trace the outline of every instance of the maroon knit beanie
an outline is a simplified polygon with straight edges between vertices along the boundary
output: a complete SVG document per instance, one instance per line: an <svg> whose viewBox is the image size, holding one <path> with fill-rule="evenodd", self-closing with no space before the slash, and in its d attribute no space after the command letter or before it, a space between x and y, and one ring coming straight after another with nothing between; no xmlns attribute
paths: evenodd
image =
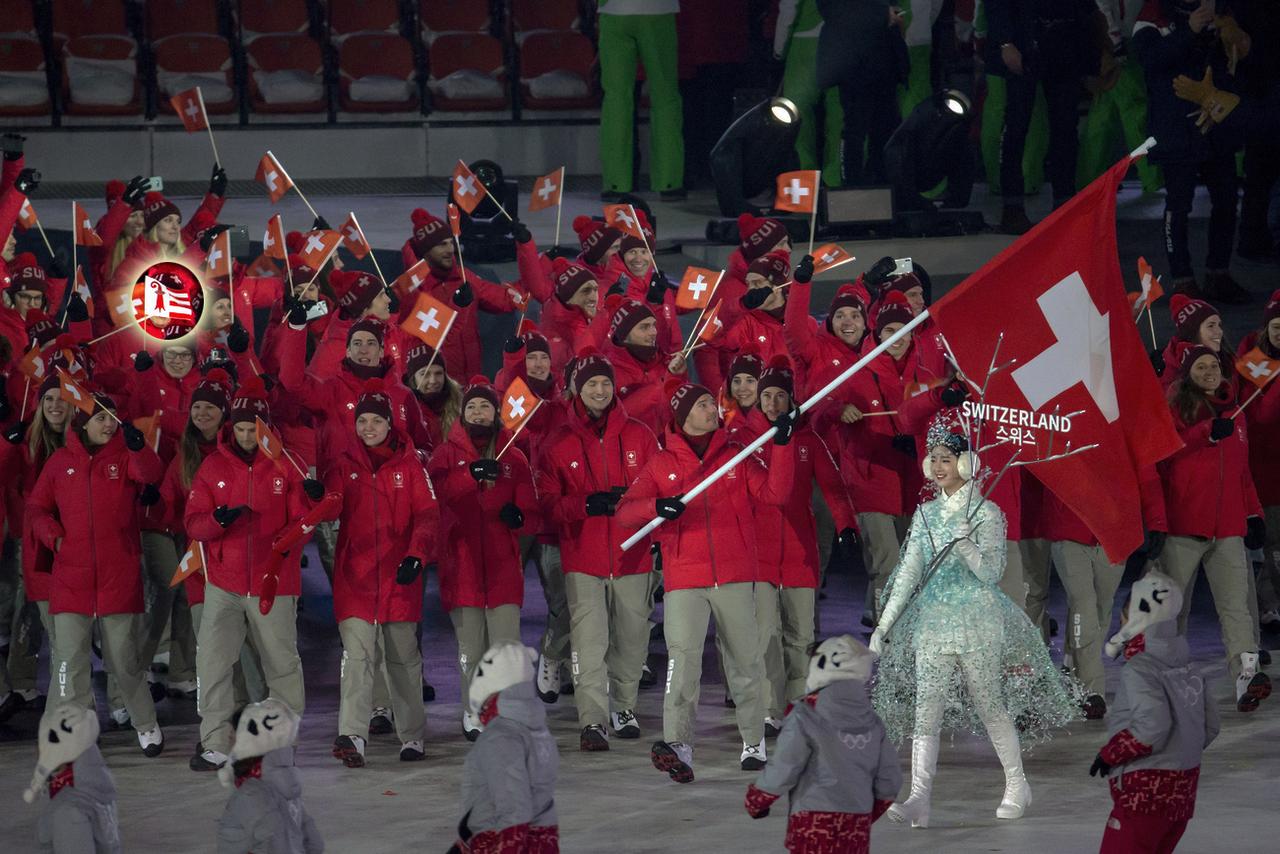
<svg viewBox="0 0 1280 854"><path fill-rule="evenodd" d="M1201 324L1210 318L1219 314L1218 310L1208 303L1202 300L1189 298L1183 294L1175 294L1171 297L1170 308L1175 328L1175 334L1178 339L1185 341L1192 342L1196 340Z"/></svg>
<svg viewBox="0 0 1280 854"><path fill-rule="evenodd" d="M231 401L231 423L254 423L258 417L265 422L270 422L270 414L265 386L260 378L255 375L246 378Z"/></svg>
<svg viewBox="0 0 1280 854"><path fill-rule="evenodd" d="M763 276L773 285L781 285L786 283L790 276L790 263L788 254L784 252L771 252L757 258L750 263L747 272Z"/></svg>
<svg viewBox="0 0 1280 854"><path fill-rule="evenodd" d="M157 225L161 220L170 215L181 216L179 209L161 193L152 191L146 194L143 204L145 230L149 231Z"/></svg>
<svg viewBox="0 0 1280 854"><path fill-rule="evenodd" d="M624 254L631 249L644 248L652 248L655 239L655 235L647 217L643 210L636 209L635 213L639 223L643 238L627 233L623 234L618 252Z"/></svg>
<svg viewBox="0 0 1280 854"><path fill-rule="evenodd" d="M630 333L637 325L645 320L655 317L651 309L643 303L635 300L626 300L619 306L612 319L609 332L610 338L615 344L622 345Z"/></svg>
<svg viewBox="0 0 1280 854"><path fill-rule="evenodd" d="M778 355L771 360L768 366L759 376L758 393L762 393L767 388L779 388L786 392L790 397L794 398L794 375L790 361L785 355Z"/></svg>
<svg viewBox="0 0 1280 854"><path fill-rule="evenodd" d="M772 251L788 234L784 224L777 219L757 217L749 213L742 213L738 219L740 239L739 251L748 263Z"/></svg>
<svg viewBox="0 0 1280 854"><path fill-rule="evenodd" d="M447 371L444 354L436 351L425 343L418 343L409 349L406 356L406 372L411 381L419 370L426 367L430 364L440 366L442 370ZM435 358L433 362L432 358L433 354Z"/></svg>
<svg viewBox="0 0 1280 854"><path fill-rule="evenodd" d="M356 318L371 305L376 297L383 289L383 285L378 279L366 272L358 271L335 270L330 272L329 283L339 295L339 305L343 316L349 319Z"/></svg>
<svg viewBox="0 0 1280 854"><path fill-rule="evenodd" d="M865 289L853 284L843 284L838 289L830 304L825 322L827 331L834 333L832 322L834 314L841 308L856 308L862 316L865 322L867 315L867 303Z"/></svg>
<svg viewBox="0 0 1280 854"><path fill-rule="evenodd" d="M431 249L452 239L451 233L446 222L422 208L416 208L411 213L411 218L414 228L413 235L410 240L412 247L420 259L424 258Z"/></svg>
<svg viewBox="0 0 1280 854"><path fill-rule="evenodd" d="M607 377L611 382L615 381L613 366L605 356L593 348L584 348L572 363L571 379L573 387L579 394L584 385L592 378L598 376Z"/></svg>
<svg viewBox="0 0 1280 854"><path fill-rule="evenodd" d="M464 411L469 401L477 398L486 400L492 404L497 411L499 404L497 391L487 378L482 375L477 375L472 377L463 392L461 407Z"/></svg>
<svg viewBox="0 0 1280 854"><path fill-rule="evenodd" d="M376 414L389 422L392 421L392 407L390 398L386 392L383 380L379 378L367 380L356 403L354 413L354 419L358 419L363 414Z"/></svg>
<svg viewBox="0 0 1280 854"><path fill-rule="evenodd" d="M191 403L200 402L210 403L222 410L225 416L229 410L231 391L231 378L222 368L215 368L208 372L197 385L191 394Z"/></svg>
<svg viewBox="0 0 1280 854"><path fill-rule="evenodd" d="M670 406L674 424L679 429L683 429L684 424L696 403L705 395L714 396L708 389L701 385L681 380L677 378L671 378L667 383L664 389L668 392Z"/></svg>
<svg viewBox="0 0 1280 854"><path fill-rule="evenodd" d="M619 230L599 220L586 216L578 216L573 221L572 226L580 242L582 259L591 264L599 264L606 252L622 235Z"/></svg>
<svg viewBox="0 0 1280 854"><path fill-rule="evenodd" d="M347 336L347 344L349 345L355 334L359 332L367 332L373 335L380 345L385 345L385 336L387 328L383 322L373 317L365 317L353 324L349 330Z"/></svg>
<svg viewBox="0 0 1280 854"><path fill-rule="evenodd" d="M595 280L595 275L584 266L567 262L564 258L557 258L553 263L553 268L555 275L555 295L562 304L568 305L576 293L590 282Z"/></svg>
<svg viewBox="0 0 1280 854"><path fill-rule="evenodd" d="M914 316L906 298L901 292L889 291L883 298L877 311L875 321L876 336L888 325L894 323L906 324L912 320Z"/></svg>
<svg viewBox="0 0 1280 854"><path fill-rule="evenodd" d="M746 374L758 380L765 367L763 360L755 350L739 352L731 362L726 377L726 384L730 383L736 374Z"/></svg>
<svg viewBox="0 0 1280 854"><path fill-rule="evenodd" d="M1276 290L1271 296L1264 310L1263 319L1263 326L1265 327L1272 320L1280 316L1280 290Z"/></svg>

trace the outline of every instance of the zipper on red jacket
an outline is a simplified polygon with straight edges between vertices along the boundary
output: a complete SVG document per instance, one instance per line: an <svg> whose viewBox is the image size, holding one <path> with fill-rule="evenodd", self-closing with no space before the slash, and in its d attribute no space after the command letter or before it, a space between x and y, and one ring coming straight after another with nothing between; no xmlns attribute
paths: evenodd
<svg viewBox="0 0 1280 854"><path fill-rule="evenodd" d="M246 527L247 553L247 569L246 600L252 596L253 560L253 549L252 545L253 535L253 525L249 523ZM247 503L250 509L253 510L253 464L248 462L248 484Z"/></svg>
<svg viewBox="0 0 1280 854"><path fill-rule="evenodd" d="M373 625L376 627L379 623L381 596L381 575L377 557L379 553L378 540L378 490L377 471L371 471L374 512L373 518L374 522L373 528L374 544L373 554L375 558L374 570L375 582L375 601Z"/></svg>
<svg viewBox="0 0 1280 854"><path fill-rule="evenodd" d="M610 535L606 544L606 550L609 556L609 577L611 580L615 578L614 567L615 563L614 550L610 544L612 542L613 524L610 517L606 515L606 528ZM603 433L599 440L604 470L603 474L605 486L608 487L611 485L609 476L607 451L604 450L605 443ZM621 454L621 440L619 436L619 450Z"/></svg>
<svg viewBox="0 0 1280 854"><path fill-rule="evenodd" d="M89 532L93 570L93 605L92 612L94 617L98 617L98 591L97 576L99 564L96 554L96 536L93 523L94 515L92 511L93 506L92 487L94 472L94 459L91 455L88 460L87 473L87 489L89 501L88 505L91 509L89 516ZM64 525L64 545L66 535Z"/></svg>

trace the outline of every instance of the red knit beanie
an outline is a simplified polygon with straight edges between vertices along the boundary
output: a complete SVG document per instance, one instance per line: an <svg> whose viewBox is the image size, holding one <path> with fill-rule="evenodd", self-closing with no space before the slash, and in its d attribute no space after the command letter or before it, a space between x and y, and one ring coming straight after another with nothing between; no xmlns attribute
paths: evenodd
<svg viewBox="0 0 1280 854"><path fill-rule="evenodd" d="M599 264L607 250L622 236L622 232L600 220L583 215L575 218L571 224L580 242L582 259L591 265Z"/></svg>
<svg viewBox="0 0 1280 854"><path fill-rule="evenodd" d="M825 322L827 331L834 334L833 323L833 317L840 308L856 308L862 316L865 322L867 315L867 306L868 298L864 286L845 283L839 287L830 304Z"/></svg>
<svg viewBox="0 0 1280 854"><path fill-rule="evenodd" d="M743 213L738 218L740 241L739 251L748 263L772 251L785 238L789 235L783 223L776 219L758 217L748 213Z"/></svg>
<svg viewBox="0 0 1280 854"><path fill-rule="evenodd" d="M794 398L794 375L790 361L787 356L779 354L770 361L768 367L760 374L757 393L761 393L767 388L779 388L786 392L790 397Z"/></svg>
<svg viewBox="0 0 1280 854"><path fill-rule="evenodd" d="M392 407L390 398L386 392L385 385L382 379L374 378L367 381L356 403L353 420L357 419L363 414L374 414L390 422L392 421Z"/></svg>
<svg viewBox="0 0 1280 854"><path fill-rule="evenodd" d="M112 179L106 183L105 187L104 196L107 207L109 208L117 201L121 200L126 190L125 183L117 179Z"/></svg>
<svg viewBox="0 0 1280 854"><path fill-rule="evenodd" d="M339 297L339 304L341 312L346 319L357 319L373 302L383 288L382 283L371 274L361 271L332 270L329 276L329 282Z"/></svg>
<svg viewBox="0 0 1280 854"><path fill-rule="evenodd" d="M147 193L143 201L144 221L144 227L148 231L156 226L161 220L170 215L175 215L181 218L180 212L176 205L159 192L152 191Z"/></svg>
<svg viewBox="0 0 1280 854"><path fill-rule="evenodd" d="M884 295L876 314L875 327L877 336L888 325L894 323L906 324L912 320L914 316L906 297L899 291L890 291Z"/></svg>
<svg viewBox="0 0 1280 854"><path fill-rule="evenodd" d="M924 284L915 272L908 272L890 279L886 285L886 291L896 291L904 294L909 290L916 287L924 288Z"/></svg>
<svg viewBox="0 0 1280 854"><path fill-rule="evenodd" d="M1218 310L1208 303L1202 300L1189 298L1183 294L1174 294L1170 301L1170 309L1175 328L1175 334L1178 339L1190 342L1195 342L1202 323L1214 316L1220 315Z"/></svg>
<svg viewBox="0 0 1280 854"><path fill-rule="evenodd" d="M615 344L622 345L632 330L640 323L655 316L650 308L644 303L634 300L624 300L614 314L611 322L609 332L610 338Z"/></svg>
<svg viewBox="0 0 1280 854"><path fill-rule="evenodd" d="M255 375L246 378L231 401L231 423L253 423L257 418L261 418L264 422L270 422L270 414L265 386L260 377Z"/></svg>
<svg viewBox="0 0 1280 854"><path fill-rule="evenodd" d="M664 388L668 395L674 425L679 429L683 429L684 424L696 403L705 395L715 397L708 389L701 385L685 381L674 377L668 380Z"/></svg>
<svg viewBox="0 0 1280 854"><path fill-rule="evenodd" d="M429 251L436 246L447 242L453 238L446 222L422 208L416 208L411 213L411 221L414 227L413 235L410 240L412 247L419 258L425 258Z"/></svg>

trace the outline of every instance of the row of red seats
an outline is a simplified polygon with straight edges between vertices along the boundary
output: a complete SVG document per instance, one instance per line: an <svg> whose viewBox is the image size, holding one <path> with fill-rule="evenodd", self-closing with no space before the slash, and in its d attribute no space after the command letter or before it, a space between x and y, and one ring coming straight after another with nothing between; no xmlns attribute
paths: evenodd
<svg viewBox="0 0 1280 854"><path fill-rule="evenodd" d="M169 115L168 95L200 84L210 114L253 113L377 112L506 110L512 106L510 79L519 79L519 106L528 109L590 108L599 104L594 45L581 28L591 9L578 0L376 0L35 0L0 1L0 115Z"/></svg>

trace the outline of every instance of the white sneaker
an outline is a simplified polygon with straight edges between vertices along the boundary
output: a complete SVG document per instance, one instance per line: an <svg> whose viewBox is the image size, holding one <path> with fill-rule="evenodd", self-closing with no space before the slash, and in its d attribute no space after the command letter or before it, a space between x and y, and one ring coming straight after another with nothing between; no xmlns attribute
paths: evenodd
<svg viewBox="0 0 1280 854"><path fill-rule="evenodd" d="M109 716L116 728L121 729L129 726L131 719L127 708L111 709Z"/></svg>
<svg viewBox="0 0 1280 854"><path fill-rule="evenodd" d="M694 775L692 766L693 758L692 746L679 742L658 741L654 743L651 749L651 762L655 768L666 773L677 783L688 783L694 781Z"/></svg>
<svg viewBox="0 0 1280 854"><path fill-rule="evenodd" d="M1271 682L1268 676L1258 669L1258 653L1242 653L1240 657L1241 661L1241 670L1237 680L1237 709L1241 712L1251 712L1257 709L1261 700L1267 699L1271 692Z"/></svg>
<svg viewBox="0 0 1280 854"><path fill-rule="evenodd" d="M475 742L483 730L478 717L469 711L463 711L462 724L464 735L468 741Z"/></svg>
<svg viewBox="0 0 1280 854"><path fill-rule="evenodd" d="M157 756L162 752L164 744L163 736L160 727L155 724L152 728L138 732L137 735L139 743L142 748L144 755L149 758L153 758Z"/></svg>
<svg viewBox="0 0 1280 854"><path fill-rule="evenodd" d="M550 659L544 655L540 657L536 681L536 689L539 696L545 703L553 703L557 701L561 686L561 672L562 661Z"/></svg>
<svg viewBox="0 0 1280 854"><path fill-rule="evenodd" d="M158 652L153 656L152 663L154 665L158 665L166 669L168 668L170 660L170 652L166 650L162 652Z"/></svg>
<svg viewBox="0 0 1280 854"><path fill-rule="evenodd" d="M633 711L629 709L611 713L610 718L611 725L618 737L624 739L635 739L640 737L641 731L636 717Z"/></svg>
<svg viewBox="0 0 1280 854"><path fill-rule="evenodd" d="M767 762L765 742L763 738L758 745L751 745L744 742L740 760L741 769L745 771L756 771L764 768Z"/></svg>
<svg viewBox="0 0 1280 854"><path fill-rule="evenodd" d="M423 742L419 740L411 740L403 744L400 753L400 761L404 762L415 761L420 761L425 758L425 754Z"/></svg>
<svg viewBox="0 0 1280 854"><path fill-rule="evenodd" d="M775 738L779 735L783 722L780 718L766 717L764 721L764 726L765 736Z"/></svg>
<svg viewBox="0 0 1280 854"><path fill-rule="evenodd" d="M228 760L227 754L214 750L206 750L201 753L193 756L189 762L190 769L198 772L213 771L218 770L225 766Z"/></svg>

